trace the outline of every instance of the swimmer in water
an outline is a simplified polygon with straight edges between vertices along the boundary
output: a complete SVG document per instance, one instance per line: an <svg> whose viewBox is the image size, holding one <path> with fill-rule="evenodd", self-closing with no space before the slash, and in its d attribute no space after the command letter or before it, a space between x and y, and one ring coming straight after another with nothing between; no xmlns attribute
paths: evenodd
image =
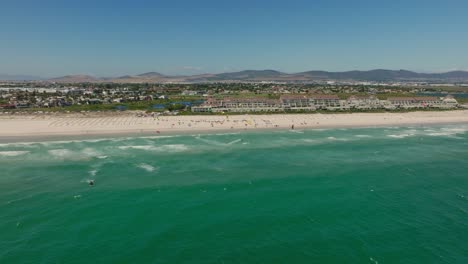
<svg viewBox="0 0 468 264"><path fill-rule="evenodd" d="M90 186L94 186L94 180L89 180L88 183Z"/></svg>

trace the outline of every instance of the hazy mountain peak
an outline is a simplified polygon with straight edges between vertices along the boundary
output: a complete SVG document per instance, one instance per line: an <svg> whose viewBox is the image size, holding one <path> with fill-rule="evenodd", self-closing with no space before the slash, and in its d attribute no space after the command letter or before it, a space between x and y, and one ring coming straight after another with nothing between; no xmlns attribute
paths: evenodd
<svg viewBox="0 0 468 264"><path fill-rule="evenodd" d="M136 75L139 77L162 77L166 76L162 74L157 72L147 72L142 74Z"/></svg>
<svg viewBox="0 0 468 264"><path fill-rule="evenodd" d="M233 81L284 81L288 82L301 81L305 82L323 80L366 81L450 81L455 82L464 81L468 81L468 71L454 71L442 73L419 73L402 69L398 70L377 69L366 71L361 71L357 70L340 72L316 71L309 71L289 74L274 70L267 69L265 70L246 70L235 72L228 72L216 74L202 74L186 76L168 76L155 72L149 72L137 75L127 75L115 78L98 78L88 75L71 75L50 79L48 81L68 83L89 82L118 82L123 83L127 82L136 83L151 82L155 83L160 82L200 82ZM0 79L7 80L32 80L24 78L11 78L10 75L0 75ZM33 79L39 80L38 77Z"/></svg>

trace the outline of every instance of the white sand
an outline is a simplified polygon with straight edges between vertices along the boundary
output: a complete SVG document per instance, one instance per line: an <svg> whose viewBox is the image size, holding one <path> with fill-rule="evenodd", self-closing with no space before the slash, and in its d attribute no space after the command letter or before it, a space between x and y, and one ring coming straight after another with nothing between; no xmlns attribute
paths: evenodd
<svg viewBox="0 0 468 264"><path fill-rule="evenodd" d="M0 115L0 137L4 138L13 137L30 137L76 135L105 135L141 133L150 134L166 134L223 131L232 131L262 129L290 129L293 124L295 129L341 127L363 127L435 124L462 123L468 123L468 110L458 111L426 112L394 113L364 113L342 114L285 114L263 115L236 115L214 116L172 116L150 117L138 117L134 114L110 114L100 113L83 115L79 114L45 115Z"/></svg>

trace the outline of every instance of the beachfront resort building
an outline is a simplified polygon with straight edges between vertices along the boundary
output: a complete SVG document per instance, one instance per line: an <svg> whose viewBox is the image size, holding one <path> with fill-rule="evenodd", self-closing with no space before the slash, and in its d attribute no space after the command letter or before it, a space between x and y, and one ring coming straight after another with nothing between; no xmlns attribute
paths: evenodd
<svg viewBox="0 0 468 264"><path fill-rule="evenodd" d="M229 98L222 101L222 106L221 111L236 112L261 112L265 111L269 112L273 112L282 110L279 100L274 99L258 98L243 98L239 99L235 98Z"/></svg>
<svg viewBox="0 0 468 264"><path fill-rule="evenodd" d="M387 99L387 100L392 107L399 109L424 108L441 108L443 105L443 99L436 97L391 97Z"/></svg>
<svg viewBox="0 0 468 264"><path fill-rule="evenodd" d="M316 110L316 109L310 97L306 95L284 95L280 97L280 99L283 110L307 110L311 111L312 110Z"/></svg>
<svg viewBox="0 0 468 264"><path fill-rule="evenodd" d="M450 96L444 98L432 97L391 97L386 100L380 100L376 97L372 95L366 96L352 96L345 100L340 100L337 95L321 94L298 94L294 95L282 95L279 100L263 98L237 98L227 97L220 99L209 98L201 105L192 107L192 112L266 112L289 111L340 110L348 110L357 109L361 110L384 109L392 110L398 109L435 108L455 108L459 106L457 100Z"/></svg>
<svg viewBox="0 0 468 264"><path fill-rule="evenodd" d="M337 95L327 94L313 94L315 95L310 95L310 99L312 104L314 105L316 109L337 110L341 109L341 105L339 97Z"/></svg>
<svg viewBox="0 0 468 264"><path fill-rule="evenodd" d="M444 108L450 109L451 108L455 108L459 106L459 104L457 100L451 95L448 95L442 99L442 102L441 107Z"/></svg>
<svg viewBox="0 0 468 264"><path fill-rule="evenodd" d="M203 104L199 106L192 107L192 112L270 112L281 111L282 107L279 100L275 99L259 98L238 98L226 97L222 99L216 99L210 98Z"/></svg>
<svg viewBox="0 0 468 264"><path fill-rule="evenodd" d="M345 108L346 107L349 109L359 109L366 110L383 108L384 106L383 102L380 100L375 96L371 95L367 96L354 95L350 97L346 100Z"/></svg>
<svg viewBox="0 0 468 264"><path fill-rule="evenodd" d="M280 99L282 104L283 110L314 110L319 109L336 110L340 109L342 105L338 96L337 95L319 94L305 94L303 95L283 95Z"/></svg>

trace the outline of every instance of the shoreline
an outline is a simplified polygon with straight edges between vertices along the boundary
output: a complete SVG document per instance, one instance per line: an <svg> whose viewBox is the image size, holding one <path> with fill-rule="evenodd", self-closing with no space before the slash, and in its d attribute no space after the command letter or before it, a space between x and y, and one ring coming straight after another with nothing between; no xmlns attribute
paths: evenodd
<svg viewBox="0 0 468 264"><path fill-rule="evenodd" d="M290 130L292 125L298 130L354 128L398 126L468 124L468 111L463 109L458 111L390 113L315 114L249 115L203 116L180 116L140 117L125 115L107 115L103 114L94 116L68 115L58 116L37 116L33 115L21 116L0 117L0 142L22 142L33 139L47 141L55 140L59 138L69 139L74 138L127 137L176 135L222 133L257 132L280 130Z"/></svg>

